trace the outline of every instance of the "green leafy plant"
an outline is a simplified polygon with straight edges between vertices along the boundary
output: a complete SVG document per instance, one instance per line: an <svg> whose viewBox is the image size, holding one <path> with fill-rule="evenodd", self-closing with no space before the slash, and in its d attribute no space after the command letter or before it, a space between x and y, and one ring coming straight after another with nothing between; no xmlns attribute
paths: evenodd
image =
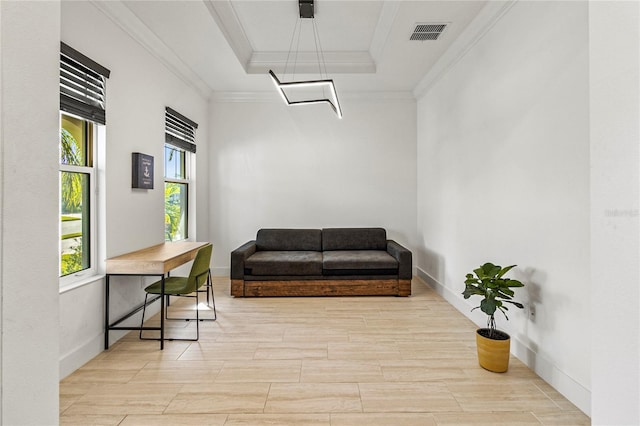
<svg viewBox="0 0 640 426"><path fill-rule="evenodd" d="M518 302L512 300L514 293L513 288L522 287L525 285L519 281L505 277L506 273L517 265L513 265L502 268L501 266L490 263L486 263L473 271L473 273L466 274L465 287L463 294L465 300L476 294L481 297L480 305L472 309L472 311L479 308L488 316L487 326L489 332L487 337L492 338L496 335L495 311L500 310L508 321L507 313L508 307L506 304L511 304L521 309L525 306Z"/></svg>
<svg viewBox="0 0 640 426"><path fill-rule="evenodd" d="M71 274L82 270L86 268L83 264L83 255L81 246L75 246L71 248L69 253L65 253L61 255L61 266L60 275L63 276Z"/></svg>
<svg viewBox="0 0 640 426"><path fill-rule="evenodd" d="M179 195L180 195L180 185L175 183L165 183L165 241L173 241L178 233L180 225L182 213Z"/></svg>
<svg viewBox="0 0 640 426"><path fill-rule="evenodd" d="M61 199L64 212L79 212L81 209L83 190L82 185L82 173L62 172L61 175L62 183L61 185L62 195ZM60 160L61 164L74 165L81 165L82 158L80 144L73 136L70 132L63 128L61 129Z"/></svg>

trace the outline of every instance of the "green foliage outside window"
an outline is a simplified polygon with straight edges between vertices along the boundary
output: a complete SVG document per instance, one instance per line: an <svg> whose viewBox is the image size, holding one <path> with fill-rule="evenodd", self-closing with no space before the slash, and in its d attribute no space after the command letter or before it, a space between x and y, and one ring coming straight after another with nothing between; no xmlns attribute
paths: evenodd
<svg viewBox="0 0 640 426"><path fill-rule="evenodd" d="M61 209L63 213L80 213L83 193L82 188L82 181L81 174L77 173L62 173L61 192L61 200L62 204ZM61 128L61 164L74 165L81 165L81 147L79 142L66 129Z"/></svg>
<svg viewBox="0 0 640 426"><path fill-rule="evenodd" d="M165 182L165 241L172 241L181 240L187 238L185 226L186 206L186 195L187 185L182 183Z"/></svg>
<svg viewBox="0 0 640 426"><path fill-rule="evenodd" d="M188 238L188 202L187 204L188 190L187 176L186 165L186 151L167 144L165 144L164 161L165 191L165 241L176 241ZM175 182L178 180L183 182Z"/></svg>
<svg viewBox="0 0 640 426"><path fill-rule="evenodd" d="M61 255L61 268L60 275L63 276L71 274L79 271L85 269L83 265L83 258L81 246L76 246L72 247L73 251Z"/></svg>
<svg viewBox="0 0 640 426"><path fill-rule="evenodd" d="M68 275L86 269L90 267L88 244L89 206L89 174L81 171L76 171L62 168L60 174L60 276ZM85 159L85 147L82 141L78 141L69 130L62 127L60 135L60 163L64 166L78 166L83 167L87 166ZM78 124L86 129L87 122L69 117L63 117L62 125Z"/></svg>

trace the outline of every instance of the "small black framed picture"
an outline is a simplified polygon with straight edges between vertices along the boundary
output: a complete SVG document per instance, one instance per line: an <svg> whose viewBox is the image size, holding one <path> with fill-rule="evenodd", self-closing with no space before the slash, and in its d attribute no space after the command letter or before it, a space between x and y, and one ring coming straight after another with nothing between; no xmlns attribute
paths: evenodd
<svg viewBox="0 0 640 426"><path fill-rule="evenodd" d="M132 188L149 189L154 189L154 160L153 156L135 152L132 155Z"/></svg>

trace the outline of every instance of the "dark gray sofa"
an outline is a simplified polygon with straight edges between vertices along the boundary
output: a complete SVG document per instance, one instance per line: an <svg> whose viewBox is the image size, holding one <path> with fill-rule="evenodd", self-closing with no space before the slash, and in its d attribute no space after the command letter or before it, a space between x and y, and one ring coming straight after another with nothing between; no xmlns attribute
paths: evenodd
<svg viewBox="0 0 640 426"><path fill-rule="evenodd" d="M275 296L339 296L362 295L386 295L407 296L411 295L412 256L411 252L393 240L387 240L385 228L327 228L323 229L260 229L255 240L250 241L231 252L231 295L236 297Z"/></svg>

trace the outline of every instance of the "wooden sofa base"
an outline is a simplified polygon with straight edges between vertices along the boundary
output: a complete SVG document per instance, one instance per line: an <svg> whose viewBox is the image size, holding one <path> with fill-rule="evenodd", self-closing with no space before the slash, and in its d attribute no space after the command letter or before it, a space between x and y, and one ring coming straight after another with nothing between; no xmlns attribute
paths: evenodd
<svg viewBox="0 0 640 426"><path fill-rule="evenodd" d="M389 295L398 296L409 296L411 292L411 280L387 279L389 280L315 280L293 281L257 281L231 280L231 295L237 297L304 296L377 296Z"/></svg>

